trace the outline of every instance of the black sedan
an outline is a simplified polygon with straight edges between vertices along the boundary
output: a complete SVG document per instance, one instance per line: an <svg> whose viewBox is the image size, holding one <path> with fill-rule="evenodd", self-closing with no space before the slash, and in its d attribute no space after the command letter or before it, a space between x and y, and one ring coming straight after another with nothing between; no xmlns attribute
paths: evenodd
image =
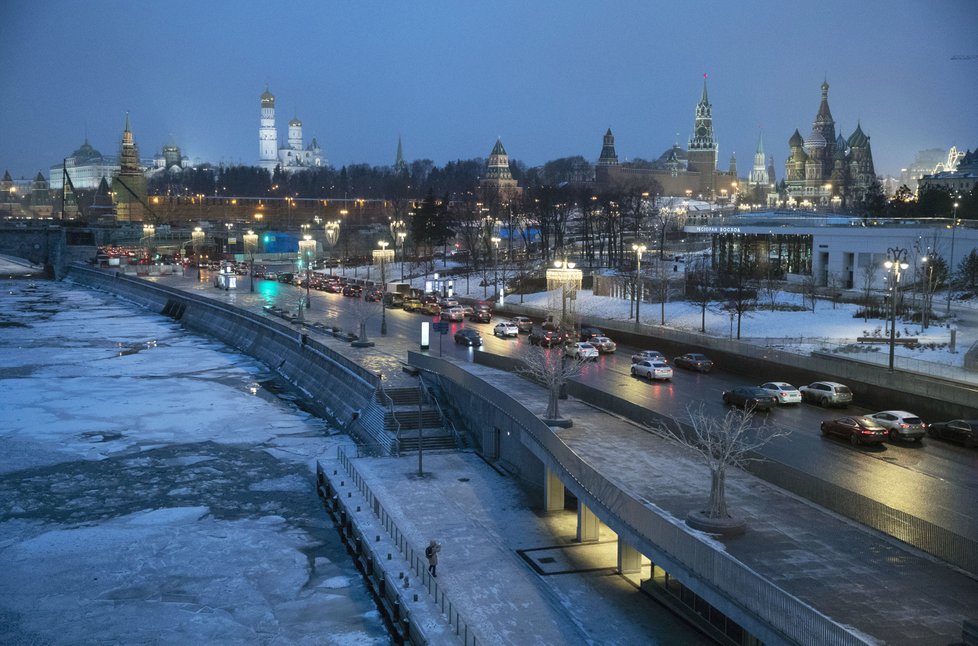
<svg viewBox="0 0 978 646"><path fill-rule="evenodd" d="M852 445L867 444L880 444L888 437L887 429L871 418L866 416L848 416L831 420L826 420L821 423L821 431L823 435L835 434L847 438Z"/></svg>
<svg viewBox="0 0 978 646"><path fill-rule="evenodd" d="M978 446L978 420L970 420L956 419L951 421L931 423L927 430L928 434L932 437L937 437L963 443L967 447L971 447Z"/></svg>
<svg viewBox="0 0 978 646"><path fill-rule="evenodd" d="M708 373L714 368L714 362L704 355L699 353L687 353L674 359L674 366L697 371L704 373Z"/></svg>
<svg viewBox="0 0 978 646"><path fill-rule="evenodd" d="M471 346L483 346L483 339L480 333L474 329L466 328L462 328L455 332L454 337L456 344Z"/></svg>
<svg viewBox="0 0 978 646"><path fill-rule="evenodd" d="M531 345L536 345L549 348L555 346L560 346L565 344L567 337L563 332L556 330L534 330L528 338Z"/></svg>
<svg viewBox="0 0 978 646"><path fill-rule="evenodd" d="M727 405L733 405L747 410L768 411L778 406L778 398L763 388L746 386L747 387L736 387L729 391L723 392L722 396L723 402Z"/></svg>

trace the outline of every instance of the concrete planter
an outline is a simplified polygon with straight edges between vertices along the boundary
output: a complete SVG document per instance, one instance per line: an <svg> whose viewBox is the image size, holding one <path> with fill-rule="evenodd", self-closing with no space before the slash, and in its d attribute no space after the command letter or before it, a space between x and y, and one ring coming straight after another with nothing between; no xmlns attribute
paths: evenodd
<svg viewBox="0 0 978 646"><path fill-rule="evenodd" d="M727 518L711 518L703 511L693 511L688 514L686 520L686 524L692 528L701 531L712 534L718 534L725 537L731 537L743 535L746 531L747 523L746 519L736 514L728 516Z"/></svg>

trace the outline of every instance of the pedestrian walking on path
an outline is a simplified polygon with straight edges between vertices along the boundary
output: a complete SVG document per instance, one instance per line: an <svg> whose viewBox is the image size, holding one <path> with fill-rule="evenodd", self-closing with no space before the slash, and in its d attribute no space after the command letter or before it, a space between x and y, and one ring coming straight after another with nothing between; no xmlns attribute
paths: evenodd
<svg viewBox="0 0 978 646"><path fill-rule="evenodd" d="M438 561L438 553L441 549L441 545L436 540L432 539L429 544L425 549L425 555L428 561L428 569L432 576L436 578L436 569Z"/></svg>

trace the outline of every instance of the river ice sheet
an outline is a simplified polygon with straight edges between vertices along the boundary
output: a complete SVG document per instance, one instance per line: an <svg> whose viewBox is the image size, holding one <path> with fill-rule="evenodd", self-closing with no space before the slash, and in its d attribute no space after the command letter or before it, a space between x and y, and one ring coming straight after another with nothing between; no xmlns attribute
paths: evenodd
<svg viewBox="0 0 978 646"><path fill-rule="evenodd" d="M178 324L102 294L50 282L1 281L0 286L0 576L0 643L285 643L350 644L389 643L389 638L372 602L319 505L313 486L313 467L329 429L323 422L268 394L261 384L270 377L261 365L214 342L187 334Z"/></svg>

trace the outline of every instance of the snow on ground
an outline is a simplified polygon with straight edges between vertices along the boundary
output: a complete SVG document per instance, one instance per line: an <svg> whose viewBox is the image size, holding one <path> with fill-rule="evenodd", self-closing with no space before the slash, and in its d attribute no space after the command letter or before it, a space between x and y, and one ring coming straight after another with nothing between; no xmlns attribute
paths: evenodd
<svg viewBox="0 0 978 646"><path fill-rule="evenodd" d="M313 490L313 468L329 432L324 422L271 395L261 384L272 377L259 364L212 341L187 334L174 321L141 312L131 304L64 284L20 279L0 283L0 511L0 643L248 643L389 644L388 633Z"/></svg>
<svg viewBox="0 0 978 646"><path fill-rule="evenodd" d="M776 311L768 308L771 299L759 297L757 310L744 313L741 322L741 340L755 340L787 351L806 354L819 349L839 350L878 355L868 359L884 362L889 350L888 343L853 345L858 337L877 336L884 342L888 337L888 320L856 317L859 306L852 303L833 303L827 299L818 299L814 311L807 307L802 294L784 291L776 294L775 301L779 306L806 308L802 311ZM919 324L897 322L896 330L900 336L918 338L917 347L896 346L895 353L899 357L961 368L965 351L978 341L978 299L964 302L955 301L952 308L957 317L947 322L940 321L923 330ZM642 324L659 325L695 332L701 332L703 313L699 304L683 301L672 301L665 304L664 319L661 304L643 302L640 308ZM620 321L631 320L631 306L627 299L593 295L589 289L577 293L576 310L585 319L590 316ZM705 315L705 334L727 338L736 337L737 323L718 301L708 304ZM484 299L491 290L478 285L483 276L480 272L467 281L464 277L452 276L455 293L461 297ZM522 295L507 295L506 302L547 309L551 295L547 291ZM340 275L364 277L367 271L362 267L333 270ZM458 263L437 261L435 271L452 272L461 269ZM944 295L937 293L934 300L935 314L944 314ZM425 277L408 280L415 288L424 289ZM952 327L956 335L956 352L951 352L950 345Z"/></svg>

